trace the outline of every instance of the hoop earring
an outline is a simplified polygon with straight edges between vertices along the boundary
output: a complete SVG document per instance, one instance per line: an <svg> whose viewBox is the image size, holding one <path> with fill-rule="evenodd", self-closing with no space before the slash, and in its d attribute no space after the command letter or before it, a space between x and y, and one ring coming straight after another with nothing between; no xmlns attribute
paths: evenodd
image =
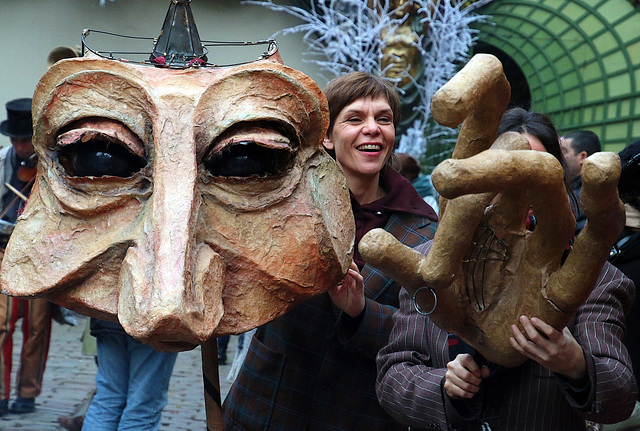
<svg viewBox="0 0 640 431"><path fill-rule="evenodd" d="M437 306L438 301L436 293L433 289L425 286L424 286L420 288L414 293L412 300L415 310L420 314L424 316L428 316L432 314L435 310ZM424 289L429 289L433 295L434 297L434 302L435 300L433 307L430 311L426 312L423 311L417 303L416 301L416 297L419 292Z"/></svg>

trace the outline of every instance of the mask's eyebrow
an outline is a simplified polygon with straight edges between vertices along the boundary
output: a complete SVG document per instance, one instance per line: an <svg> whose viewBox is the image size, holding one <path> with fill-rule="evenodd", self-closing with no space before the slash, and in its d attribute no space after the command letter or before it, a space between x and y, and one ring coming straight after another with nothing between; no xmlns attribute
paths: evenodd
<svg viewBox="0 0 640 431"><path fill-rule="evenodd" d="M102 118L123 124L144 142L151 141L152 127L152 116L156 109L155 105L142 83L131 80L127 77L104 71L82 71L67 78L53 89L42 109L41 114L36 123L36 136L43 136L45 140L37 140L47 145L53 144L53 139L74 122L88 118Z"/></svg>
<svg viewBox="0 0 640 431"><path fill-rule="evenodd" d="M218 140L225 132L241 122L270 122L287 126L285 135L298 147L320 148L328 120L328 111L325 98L316 86L302 85L289 71L279 70L279 66L254 65L252 71L246 67L235 71L209 86L203 93L199 100L194 113L194 121L197 151L201 153L207 151L211 143Z"/></svg>

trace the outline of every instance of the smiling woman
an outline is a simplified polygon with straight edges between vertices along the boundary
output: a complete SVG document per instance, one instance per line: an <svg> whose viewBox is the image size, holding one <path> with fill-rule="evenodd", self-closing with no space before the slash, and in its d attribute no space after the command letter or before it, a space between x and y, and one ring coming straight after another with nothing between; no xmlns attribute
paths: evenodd
<svg viewBox="0 0 640 431"><path fill-rule="evenodd" d="M381 409L375 395L375 355L387 340L391 326L391 316L397 307L400 286L363 261L356 250L353 262L344 280L324 294L306 301L281 318L260 327L253 339L246 359L222 409L227 429L399 430L404 429ZM384 228L408 246L416 246L432 238L436 227L436 216L432 208L423 201L409 182L391 167L396 125L399 119L400 102L394 88L381 78L362 72L356 72L334 79L325 90L329 105L330 123L324 146L337 162L345 176L350 193L356 231L355 245L367 231L376 227Z"/></svg>
<svg viewBox="0 0 640 431"><path fill-rule="evenodd" d="M350 190L361 204L370 203L385 195L386 191L380 185L380 174L385 166L394 164L392 153L395 137L395 129L399 123L400 115L400 99L394 88L385 81L363 72L356 72L334 79L325 90L328 100L332 101L329 107L331 115L329 128L324 143L325 148L335 158L345 175Z"/></svg>

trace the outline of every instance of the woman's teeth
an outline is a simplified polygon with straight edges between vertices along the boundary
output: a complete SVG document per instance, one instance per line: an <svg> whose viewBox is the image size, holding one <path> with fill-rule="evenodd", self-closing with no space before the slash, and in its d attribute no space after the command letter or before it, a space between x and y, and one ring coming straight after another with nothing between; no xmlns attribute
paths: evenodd
<svg viewBox="0 0 640 431"><path fill-rule="evenodd" d="M360 151L373 151L373 152L382 150L382 147L379 145L371 144L367 144L369 145L364 145L357 148L359 152Z"/></svg>

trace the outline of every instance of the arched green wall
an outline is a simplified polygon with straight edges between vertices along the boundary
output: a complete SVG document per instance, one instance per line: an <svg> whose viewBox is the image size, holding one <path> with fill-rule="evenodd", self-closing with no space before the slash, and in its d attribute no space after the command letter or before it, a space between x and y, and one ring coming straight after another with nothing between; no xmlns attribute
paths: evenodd
<svg viewBox="0 0 640 431"><path fill-rule="evenodd" d="M479 25L479 40L497 47L512 57L525 74L531 91L532 110L550 114L562 132L583 129L591 130L598 134L607 151L618 151L635 139L640 139L640 9L626 0L495 0L478 12L492 17L489 22Z"/></svg>

